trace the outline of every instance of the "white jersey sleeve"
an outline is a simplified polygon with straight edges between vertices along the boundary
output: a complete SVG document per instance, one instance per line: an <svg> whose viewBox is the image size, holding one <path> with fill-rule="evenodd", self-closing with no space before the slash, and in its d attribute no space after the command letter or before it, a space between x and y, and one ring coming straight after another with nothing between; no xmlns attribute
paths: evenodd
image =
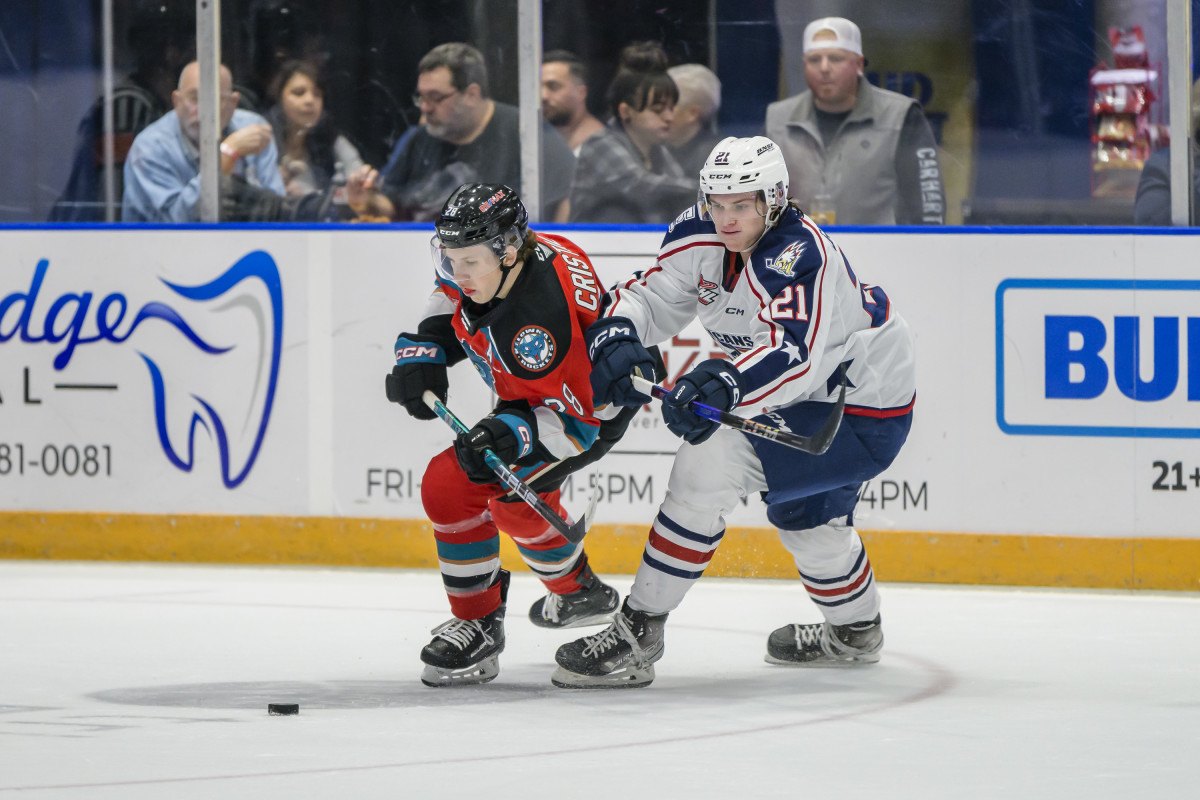
<svg viewBox="0 0 1200 800"><path fill-rule="evenodd" d="M697 219L697 206L692 206L672 223L661 246L654 266L616 285L609 293L603 315L625 317L631 320L642 342L647 345L658 344L679 333L696 315L702 275L706 261L720 260L725 251L710 224L706 225Z"/></svg>

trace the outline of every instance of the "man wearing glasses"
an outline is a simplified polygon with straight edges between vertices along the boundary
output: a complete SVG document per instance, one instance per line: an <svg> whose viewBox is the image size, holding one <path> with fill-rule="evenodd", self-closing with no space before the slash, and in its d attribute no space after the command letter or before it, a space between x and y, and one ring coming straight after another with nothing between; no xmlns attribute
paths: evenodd
<svg viewBox="0 0 1200 800"><path fill-rule="evenodd" d="M518 108L492 99L488 91L488 76L482 53L468 44L453 42L437 46L420 60L416 91L412 99L421 112L421 126L402 137L380 173L366 166L351 176L348 187L352 200L366 189L370 214L401 220L429 221L434 219L451 192L461 184L481 182L509 185L521 193L521 168ZM574 172L574 157L561 137L543 120L543 167L542 194L545 219L555 219L568 196Z"/></svg>
<svg viewBox="0 0 1200 800"><path fill-rule="evenodd" d="M199 64L193 61L182 70L177 88L172 94L173 110L142 131L133 142L124 169L123 220L129 222L192 222L198 219L197 206L200 193L199 116ZM271 128L264 118L252 112L238 109L239 94L232 90L232 76L227 68L221 67L219 86L221 96L220 117L222 132L220 154L222 174L239 178L246 183L278 195L285 195L285 189L277 167L278 155Z"/></svg>

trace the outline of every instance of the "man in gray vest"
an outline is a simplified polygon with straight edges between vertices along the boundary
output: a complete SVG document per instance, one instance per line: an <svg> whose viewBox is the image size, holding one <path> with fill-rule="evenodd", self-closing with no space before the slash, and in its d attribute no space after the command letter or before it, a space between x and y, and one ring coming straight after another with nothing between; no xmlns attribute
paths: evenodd
<svg viewBox="0 0 1200 800"><path fill-rule="evenodd" d="M768 106L764 133L781 147L789 172L791 195L805 212L822 224L907 225L939 225L945 222L945 197L935 138L916 100L871 85L863 75L864 60L859 27L845 18L831 17L816 20L806 27L803 39L806 82L810 90Z"/></svg>

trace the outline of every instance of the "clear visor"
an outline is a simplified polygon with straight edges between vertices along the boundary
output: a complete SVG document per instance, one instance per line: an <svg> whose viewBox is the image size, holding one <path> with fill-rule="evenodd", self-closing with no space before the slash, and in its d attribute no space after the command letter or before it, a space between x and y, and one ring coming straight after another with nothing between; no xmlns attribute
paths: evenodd
<svg viewBox="0 0 1200 800"><path fill-rule="evenodd" d="M707 196L702 187L697 192L697 199L700 219L706 221L711 221L711 216L709 212L709 206Z"/></svg>
<svg viewBox="0 0 1200 800"><path fill-rule="evenodd" d="M701 190L698 194L700 206L700 215L703 220L712 221L714 216L713 206L715 202L719 214L723 220L743 220L758 217L762 218L768 215L764 194L761 190L741 195L726 195L718 194L708 195Z"/></svg>
<svg viewBox="0 0 1200 800"><path fill-rule="evenodd" d="M445 248L436 234L430 241L431 256L439 277L456 284L466 281L477 281L501 269L501 258L495 254L487 244L478 244L460 248Z"/></svg>

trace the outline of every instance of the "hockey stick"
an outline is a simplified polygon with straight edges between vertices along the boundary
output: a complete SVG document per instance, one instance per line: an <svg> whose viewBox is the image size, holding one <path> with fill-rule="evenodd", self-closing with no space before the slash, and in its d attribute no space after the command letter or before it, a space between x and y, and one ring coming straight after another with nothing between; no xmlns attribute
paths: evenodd
<svg viewBox="0 0 1200 800"><path fill-rule="evenodd" d="M693 401L688 404L689 410L701 417L761 438L767 439L813 455L821 455L828 450L839 428L844 409L846 387L843 375L839 396L832 411L815 435L806 437L749 419L742 418L727 412ZM660 399L669 395L669 391L635 374L630 376L636 390Z"/></svg>
<svg viewBox="0 0 1200 800"><path fill-rule="evenodd" d="M583 518L574 524L569 524L544 502L537 493L512 472L492 450L486 448L483 452L484 460L505 486L527 504L571 543L578 543L584 538L590 523L591 516L594 512L597 497L594 495ZM423 400L452 430L459 434L467 433L469 429L430 391L424 391Z"/></svg>

